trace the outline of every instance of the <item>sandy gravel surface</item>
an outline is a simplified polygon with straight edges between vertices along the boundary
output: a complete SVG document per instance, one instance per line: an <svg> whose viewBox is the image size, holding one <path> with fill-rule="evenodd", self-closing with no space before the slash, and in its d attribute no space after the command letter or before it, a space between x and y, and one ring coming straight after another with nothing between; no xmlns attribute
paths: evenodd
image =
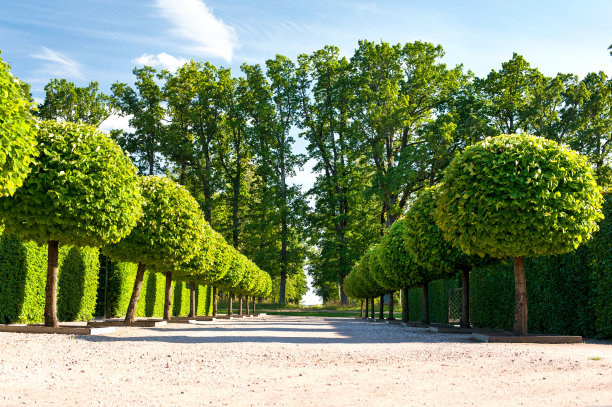
<svg viewBox="0 0 612 407"><path fill-rule="evenodd" d="M428 333L422 329L367 323L357 319L269 316L264 319L212 322L200 325L174 324L159 328L123 328L105 337L83 337L0 333L0 406L38 405L53 406L194 406L198 405L267 406L366 406L612 406L612 344L544 345L481 344L469 341L466 336Z"/></svg>

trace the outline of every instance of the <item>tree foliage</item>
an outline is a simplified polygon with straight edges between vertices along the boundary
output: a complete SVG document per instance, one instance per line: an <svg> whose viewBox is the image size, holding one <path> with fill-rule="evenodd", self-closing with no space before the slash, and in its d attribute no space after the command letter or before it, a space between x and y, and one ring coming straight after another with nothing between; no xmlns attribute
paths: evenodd
<svg viewBox="0 0 612 407"><path fill-rule="evenodd" d="M32 106L26 86L10 73L10 66L0 58L0 197L14 194L17 188L21 186L30 169L30 165L37 151L35 138L36 124L30 112Z"/></svg>

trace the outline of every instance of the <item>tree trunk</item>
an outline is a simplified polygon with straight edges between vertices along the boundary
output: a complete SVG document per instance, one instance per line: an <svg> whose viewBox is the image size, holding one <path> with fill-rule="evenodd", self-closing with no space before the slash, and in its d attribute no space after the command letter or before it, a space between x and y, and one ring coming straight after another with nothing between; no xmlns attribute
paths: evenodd
<svg viewBox="0 0 612 407"><path fill-rule="evenodd" d="M527 296L527 291L524 262L524 257L520 256L521 257L514 257L514 268L515 290L515 318L513 330L513 334L517 336L528 336L528 319Z"/></svg>
<svg viewBox="0 0 612 407"><path fill-rule="evenodd" d="M228 298L228 313L227 315L229 316L233 315L233 294L230 292L229 291Z"/></svg>
<svg viewBox="0 0 612 407"><path fill-rule="evenodd" d="M427 282L423 284L422 293L422 323L425 324L429 324L430 322L429 316L428 297L428 284Z"/></svg>
<svg viewBox="0 0 612 407"><path fill-rule="evenodd" d="M280 276L279 300L279 305L283 306L286 303L285 298L286 294L285 293L286 287L287 275L286 271L281 271Z"/></svg>
<svg viewBox="0 0 612 407"><path fill-rule="evenodd" d="M409 288L404 286L403 291L402 314L402 321L407 323L409 320L410 316L409 315Z"/></svg>
<svg viewBox="0 0 612 407"><path fill-rule="evenodd" d="M379 313L379 319L384 319L384 294L380 296Z"/></svg>
<svg viewBox="0 0 612 407"><path fill-rule="evenodd" d="M171 298L172 278L172 273L170 272L166 272L165 296L164 307L164 319L169 321L171 317L171 306L172 302Z"/></svg>
<svg viewBox="0 0 612 407"><path fill-rule="evenodd" d="M48 263L46 284L45 291L45 308L44 312L45 322L45 326L50 327L58 327L59 325L57 315L57 282L58 270L59 242L54 240L48 240Z"/></svg>
<svg viewBox="0 0 612 407"><path fill-rule="evenodd" d="M363 298L360 303L360 317L363 318L364 314L364 303Z"/></svg>
<svg viewBox="0 0 612 407"><path fill-rule="evenodd" d="M469 294L470 288L469 283L470 277L470 270L471 269L467 268L462 271L462 302L461 315L460 326L466 328L470 328L470 292Z"/></svg>
<svg viewBox="0 0 612 407"><path fill-rule="evenodd" d="M392 291L388 294L390 295L389 309L388 320L393 320L395 319L394 314L394 291Z"/></svg>
<svg viewBox="0 0 612 407"><path fill-rule="evenodd" d="M340 287L340 301L341 305L348 305L349 302L348 297L345 292L344 289L344 284L345 276L341 276Z"/></svg>
<svg viewBox="0 0 612 407"><path fill-rule="evenodd" d="M212 314L213 318L217 317L218 305L217 287L215 286L213 286L213 294L212 292L213 300L213 309Z"/></svg>
<svg viewBox="0 0 612 407"><path fill-rule="evenodd" d="M243 296L241 293L239 296L239 313L238 315L242 316L243 314Z"/></svg>
<svg viewBox="0 0 612 407"><path fill-rule="evenodd" d="M140 262L138 265L136 277L134 283L132 295L126 312L125 321L127 323L133 323L135 318L135 314L138 302L143 280L146 266Z"/></svg>
<svg viewBox="0 0 612 407"><path fill-rule="evenodd" d="M371 318L374 319L375 319L375 314L374 297L372 297L371 300Z"/></svg>
<svg viewBox="0 0 612 407"><path fill-rule="evenodd" d="M252 310L253 315L257 314L256 313L256 301L254 300L253 299Z"/></svg>
<svg viewBox="0 0 612 407"><path fill-rule="evenodd" d="M250 314L249 303L249 298L248 294L245 298L246 302L246 314L248 315Z"/></svg>
<svg viewBox="0 0 612 407"><path fill-rule="evenodd" d="M193 282L190 282L190 310L189 317L195 317L196 315L196 297L195 282L191 281Z"/></svg>
<svg viewBox="0 0 612 407"><path fill-rule="evenodd" d="M366 298L365 301L365 318L367 319L369 316L369 298Z"/></svg>

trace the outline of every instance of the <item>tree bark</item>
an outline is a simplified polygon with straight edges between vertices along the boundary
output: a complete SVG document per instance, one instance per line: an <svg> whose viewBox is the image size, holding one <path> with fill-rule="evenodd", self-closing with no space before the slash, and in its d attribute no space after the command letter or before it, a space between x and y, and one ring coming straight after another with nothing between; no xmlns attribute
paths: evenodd
<svg viewBox="0 0 612 407"><path fill-rule="evenodd" d="M243 314L243 296L241 293L239 296L239 313L238 315L242 316Z"/></svg>
<svg viewBox="0 0 612 407"><path fill-rule="evenodd" d="M164 307L164 319L169 321L171 317L171 306L172 302L171 298L172 278L172 273L170 272L166 272L165 296Z"/></svg>
<svg viewBox="0 0 612 407"><path fill-rule="evenodd" d="M190 282L190 310L189 317L195 317L196 315L196 297L195 282L191 281L193 282Z"/></svg>
<svg viewBox="0 0 612 407"><path fill-rule="evenodd" d="M379 313L379 319L384 319L384 294L380 296Z"/></svg>
<svg viewBox="0 0 612 407"><path fill-rule="evenodd" d="M213 309L212 314L213 318L216 317L217 317L218 308L217 287L215 286L213 286L213 294L212 292L213 300Z"/></svg>
<svg viewBox="0 0 612 407"><path fill-rule="evenodd" d="M44 312L45 322L45 326L50 327L58 327L59 325L57 314L57 280L59 264L58 265L59 249L59 242L54 240L48 240L48 263L45 293L45 308Z"/></svg>
<svg viewBox="0 0 612 407"><path fill-rule="evenodd" d="M402 322L409 322L409 317L410 319L409 312L409 288L404 286L403 291L402 314Z"/></svg>
<svg viewBox="0 0 612 407"><path fill-rule="evenodd" d="M365 318L367 319L369 316L369 298L366 298L365 301Z"/></svg>
<svg viewBox="0 0 612 407"><path fill-rule="evenodd" d="M285 305L286 301L285 298L286 294L285 293L286 287L287 275L286 271L281 271L280 276L279 300L279 305Z"/></svg>
<svg viewBox="0 0 612 407"><path fill-rule="evenodd" d="M364 314L364 303L363 298L360 303L360 317L363 318Z"/></svg>
<svg viewBox="0 0 612 407"><path fill-rule="evenodd" d="M256 302L257 301L253 300L252 311L253 315L257 314L256 313Z"/></svg>
<svg viewBox="0 0 612 407"><path fill-rule="evenodd" d="M388 294L390 295L389 309L388 320L395 320L394 313L394 291L392 291Z"/></svg>
<svg viewBox="0 0 612 407"><path fill-rule="evenodd" d="M471 324L470 323L470 270L471 269L467 268L462 271L462 304L461 313L460 326L466 328L470 328Z"/></svg>
<svg viewBox="0 0 612 407"><path fill-rule="evenodd" d="M229 316L233 315L233 294L230 292L229 291L228 298L228 313L227 315Z"/></svg>
<svg viewBox="0 0 612 407"><path fill-rule="evenodd" d="M348 305L349 303L348 297L345 292L344 289L344 281L346 276L341 276L340 287L340 301L341 305Z"/></svg>
<svg viewBox="0 0 612 407"><path fill-rule="evenodd" d="M427 282L423 284L422 293L422 323L425 324L429 324L430 322L429 316L428 297L428 284Z"/></svg>
<svg viewBox="0 0 612 407"><path fill-rule="evenodd" d="M372 297L371 300L371 318L374 319L375 319L375 310L374 297Z"/></svg>
<svg viewBox="0 0 612 407"><path fill-rule="evenodd" d="M245 298L246 302L246 314L248 315L250 314L249 303L249 298L248 294Z"/></svg>
<svg viewBox="0 0 612 407"><path fill-rule="evenodd" d="M133 323L135 318L135 314L138 302L143 280L146 266L140 262L138 265L136 277L134 283L132 295L126 312L125 321L127 323Z"/></svg>
<svg viewBox="0 0 612 407"><path fill-rule="evenodd" d="M513 330L513 334L517 336L528 336L528 319L527 296L527 291L524 262L524 256L519 257L514 257L514 268L515 290L515 318Z"/></svg>

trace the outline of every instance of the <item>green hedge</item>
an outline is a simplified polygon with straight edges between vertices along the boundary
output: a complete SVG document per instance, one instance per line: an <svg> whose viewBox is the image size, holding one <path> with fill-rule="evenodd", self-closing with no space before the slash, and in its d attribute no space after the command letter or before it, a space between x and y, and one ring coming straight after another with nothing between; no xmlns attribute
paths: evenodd
<svg viewBox="0 0 612 407"><path fill-rule="evenodd" d="M444 280L437 280L429 283L429 304L430 322L444 323L448 323L448 289L457 287L457 279L446 279ZM409 289L409 317L410 321L422 321L422 288Z"/></svg>
<svg viewBox="0 0 612 407"><path fill-rule="evenodd" d="M17 236L9 234L0 234L0 323L38 323L43 321L47 264L47 247L31 242L22 242ZM91 319L95 309L99 267L98 250L94 248L60 247L58 281L58 318L62 321Z"/></svg>
<svg viewBox="0 0 612 407"><path fill-rule="evenodd" d="M107 311L106 315L113 317L124 316L128 306L131 295L136 274L137 265L133 263L116 262L108 261L106 257L102 256L100 272L100 287L104 287L106 267L108 267L107 295L106 299ZM163 312L165 292L165 276L161 274L145 271L144 279L136 312L136 317L154 317L159 318L163 317ZM172 316L185 316L189 314L190 300L190 292L188 283L178 282L173 282ZM198 285L196 289L196 299L197 315L212 315L212 289L206 286ZM104 290L100 289L98 293L97 315L103 315L104 303Z"/></svg>

